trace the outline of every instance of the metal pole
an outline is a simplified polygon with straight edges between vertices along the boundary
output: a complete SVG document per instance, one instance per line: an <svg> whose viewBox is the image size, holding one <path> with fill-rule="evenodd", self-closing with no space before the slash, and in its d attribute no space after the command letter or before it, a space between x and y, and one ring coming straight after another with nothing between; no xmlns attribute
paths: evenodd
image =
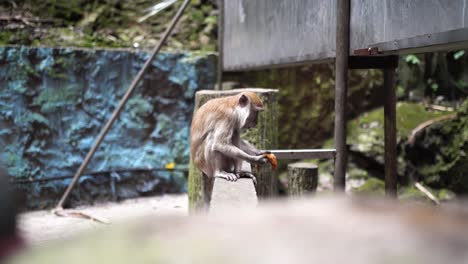
<svg viewBox="0 0 468 264"><path fill-rule="evenodd" d="M336 159L334 177L334 187L336 191L343 191L345 188L345 176L347 164L346 133L346 116L347 78L348 70L349 48L349 31L350 9L350 0L337 0L336 43L335 79L335 124L334 133L335 147L337 152Z"/></svg>
<svg viewBox="0 0 468 264"><path fill-rule="evenodd" d="M384 81L385 97L384 108L385 150L385 189L387 196L396 197L397 193L397 149L396 126L396 94L394 85L395 79L395 68L386 68L384 71Z"/></svg>
<svg viewBox="0 0 468 264"><path fill-rule="evenodd" d="M57 205L57 209L62 209L64 204L68 197L71 191L76 184L85 169L95 153L100 144L130 97L131 94L134 90L139 82L142 78L148 67L151 65L152 61L163 45L169 36L182 15L184 11L190 2L190 0L185 0L174 17L169 26L164 33L158 44L154 49L142 68L132 82L130 86L125 94L119 103L118 107L115 109L110 118L100 132L92 147L86 156L83 162L80 166L73 178L72 181L61 198Z"/></svg>
<svg viewBox="0 0 468 264"><path fill-rule="evenodd" d="M223 40L224 32L224 0L218 0L218 51L218 55L217 76L217 90L222 90L223 70L224 44L224 38Z"/></svg>

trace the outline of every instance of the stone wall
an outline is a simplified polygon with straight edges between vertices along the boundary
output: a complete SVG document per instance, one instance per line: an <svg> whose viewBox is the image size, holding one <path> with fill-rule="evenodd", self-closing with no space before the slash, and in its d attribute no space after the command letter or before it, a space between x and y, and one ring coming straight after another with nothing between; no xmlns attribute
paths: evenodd
<svg viewBox="0 0 468 264"><path fill-rule="evenodd" d="M145 52L134 52L126 50L100 50L11 47L1 47L0 53L0 139L2 158L13 180L38 180L46 178L73 175L93 143L95 138L149 54ZM126 198L155 192L182 191L185 186L184 174L164 171L131 171L136 168L161 168L172 161L177 165L189 164L189 125L192 113L195 92L200 89L211 89L215 81L215 57L210 55L162 53L157 57L103 142L89 166L87 172L105 172L81 177L80 185L72 195L72 201L89 201L101 198ZM18 190L23 193L28 207L46 207L57 200L71 179L16 184ZM117 169L125 169L115 173L109 172Z"/></svg>

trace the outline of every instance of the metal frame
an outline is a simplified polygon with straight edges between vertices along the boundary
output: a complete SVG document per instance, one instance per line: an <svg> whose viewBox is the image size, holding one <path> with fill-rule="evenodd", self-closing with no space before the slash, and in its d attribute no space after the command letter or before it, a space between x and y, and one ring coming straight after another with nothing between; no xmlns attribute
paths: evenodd
<svg viewBox="0 0 468 264"><path fill-rule="evenodd" d="M336 150L334 149L300 149L296 150L268 150L278 158L276 159L335 159L336 155Z"/></svg>
<svg viewBox="0 0 468 264"><path fill-rule="evenodd" d="M336 16L337 20L336 25L336 49L335 72L335 124L334 131L335 147L337 152L335 165L334 184L335 191L345 191L345 181L347 162L346 133L346 111L347 101L348 79L349 48L350 44L349 30L350 28L350 0L338 0L337 5Z"/></svg>
<svg viewBox="0 0 468 264"><path fill-rule="evenodd" d="M384 68L384 87L385 91L384 112L384 128L385 152L384 156L385 164L385 190L387 195L391 197L397 197L397 143L396 112L396 106L395 75L395 68Z"/></svg>
<svg viewBox="0 0 468 264"><path fill-rule="evenodd" d="M396 40L373 44L369 47L380 50L380 53L389 54L403 54L442 51L465 48L468 46L468 28L462 28L438 33L426 34L418 36Z"/></svg>
<svg viewBox="0 0 468 264"><path fill-rule="evenodd" d="M356 56L350 56L349 48L350 46L350 0L338 0L336 8L337 15L336 28L336 48L335 71L335 126L334 131L335 149L311 149L289 150L270 150L279 159L335 159L334 184L335 191L344 191L347 162L346 131L346 114L348 82L348 69L382 69L384 73L385 103L384 104L385 126L385 187L387 195L396 197L397 185L396 160L396 97L394 83L395 70L398 65L398 56L392 55L382 55L378 47L371 47L353 51ZM222 52L224 25L223 21L224 11L223 9L220 14L218 27L220 32L218 70L219 77L218 89L221 89L222 81L221 77L224 70L229 71L235 71L243 69L224 69L223 64L223 52ZM280 66L276 65L254 67L254 65L249 66L249 69L255 69L272 68ZM287 65L298 65L306 63L303 61ZM220 9L223 6L224 0L220 0L221 4Z"/></svg>

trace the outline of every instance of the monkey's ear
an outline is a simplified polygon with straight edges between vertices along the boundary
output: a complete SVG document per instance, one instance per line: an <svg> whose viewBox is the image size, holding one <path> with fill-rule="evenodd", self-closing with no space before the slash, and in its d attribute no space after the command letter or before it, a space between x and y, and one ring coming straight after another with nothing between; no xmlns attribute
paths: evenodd
<svg viewBox="0 0 468 264"><path fill-rule="evenodd" d="M239 99L239 105L242 107L246 106L248 103L248 99L246 95L242 94Z"/></svg>

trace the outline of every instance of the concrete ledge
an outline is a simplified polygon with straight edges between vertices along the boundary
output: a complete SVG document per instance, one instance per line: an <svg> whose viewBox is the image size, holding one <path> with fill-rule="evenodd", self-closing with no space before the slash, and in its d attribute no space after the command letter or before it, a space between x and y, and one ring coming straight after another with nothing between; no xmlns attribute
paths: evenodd
<svg viewBox="0 0 468 264"><path fill-rule="evenodd" d="M214 184L211 200L210 207L210 213L218 213L237 208L254 208L258 205L258 200L257 195L254 184L252 179L248 178L241 178L234 182L230 181L220 178L216 178ZM243 162L243 171L251 171L250 164Z"/></svg>

